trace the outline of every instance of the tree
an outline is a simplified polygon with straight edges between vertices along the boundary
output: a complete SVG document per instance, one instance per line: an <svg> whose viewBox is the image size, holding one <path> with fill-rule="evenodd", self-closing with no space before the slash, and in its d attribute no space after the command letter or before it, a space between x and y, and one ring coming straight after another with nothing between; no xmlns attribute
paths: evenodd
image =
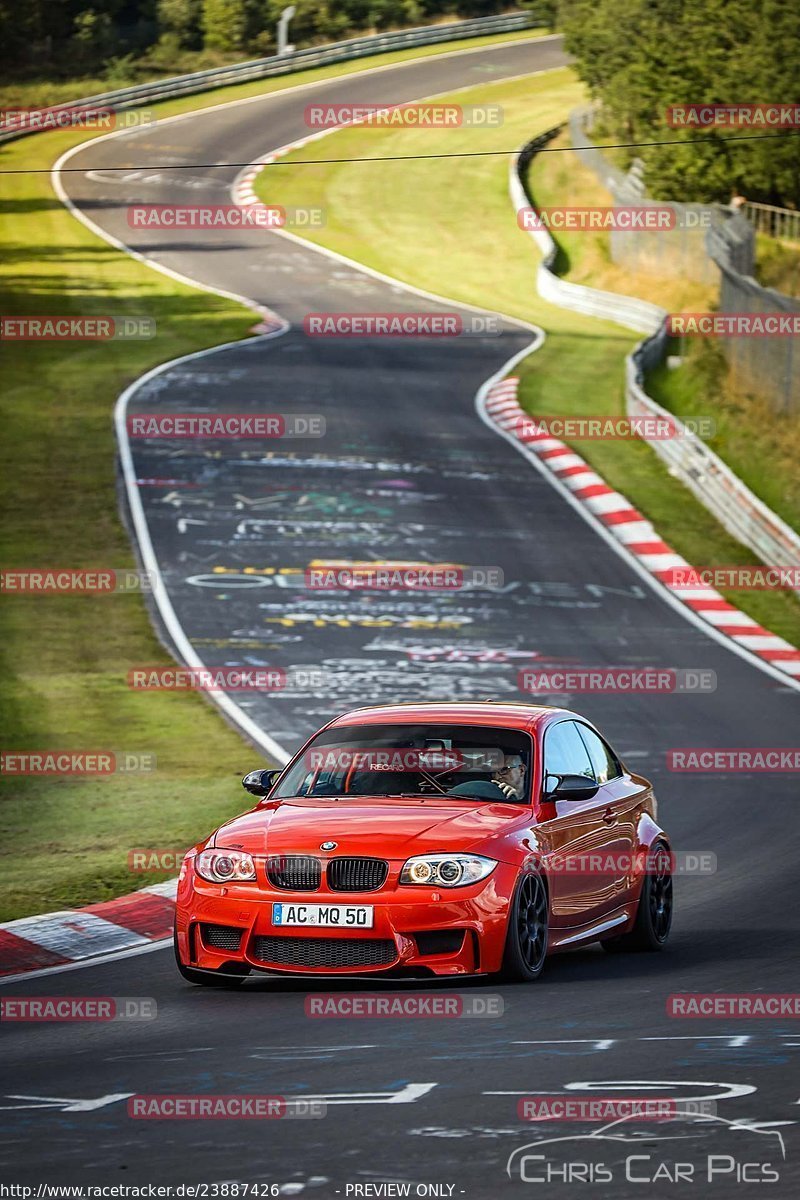
<svg viewBox="0 0 800 1200"><path fill-rule="evenodd" d="M102 60L110 51L114 42L113 29L110 15L106 12L101 12L91 9L80 12L75 18L73 37L79 60L87 66Z"/></svg>
<svg viewBox="0 0 800 1200"><path fill-rule="evenodd" d="M201 22L202 18L202 0L157 0L157 16L160 34L171 36L180 49L192 49L199 48L202 38Z"/></svg>
<svg viewBox="0 0 800 1200"><path fill-rule="evenodd" d="M794 204L800 199L800 159L796 137L757 140L731 140L752 131L744 128L710 129L671 128L666 109L677 105L794 102L800 93L800 24L793 6L780 0L704 0L703 6L677 3L672 0L562 0L560 11L567 47L576 57L578 71L594 97L602 102L605 125L613 141L672 143L632 148L629 155L643 158L648 189L656 198L726 202L735 188L752 198Z"/></svg>
<svg viewBox="0 0 800 1200"><path fill-rule="evenodd" d="M208 49L229 52L243 50L249 17L247 0L202 0L202 16L201 20L204 42L204 46Z"/></svg>

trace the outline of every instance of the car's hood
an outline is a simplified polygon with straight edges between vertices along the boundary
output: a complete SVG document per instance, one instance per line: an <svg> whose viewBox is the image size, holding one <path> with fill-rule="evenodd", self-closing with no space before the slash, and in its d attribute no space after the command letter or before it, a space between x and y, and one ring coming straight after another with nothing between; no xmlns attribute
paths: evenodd
<svg viewBox="0 0 800 1200"><path fill-rule="evenodd" d="M318 854L323 841L335 841L337 855L361 855L390 858L403 858L418 852L465 850L502 832L508 825L524 816L527 810L517 805L446 799L406 799L359 797L337 798L298 798L266 805L235 818L221 827L213 838L213 845L229 849L237 848L256 855L297 853Z"/></svg>

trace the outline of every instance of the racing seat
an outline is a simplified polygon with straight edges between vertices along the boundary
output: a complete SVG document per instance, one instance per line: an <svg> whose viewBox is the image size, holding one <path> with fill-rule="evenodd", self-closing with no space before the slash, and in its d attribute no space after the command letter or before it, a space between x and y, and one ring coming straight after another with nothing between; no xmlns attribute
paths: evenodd
<svg viewBox="0 0 800 1200"><path fill-rule="evenodd" d="M347 789L347 794L358 795L382 794L389 795L397 795L401 793L419 793L419 775L412 772L403 772L384 770L359 772L350 783Z"/></svg>

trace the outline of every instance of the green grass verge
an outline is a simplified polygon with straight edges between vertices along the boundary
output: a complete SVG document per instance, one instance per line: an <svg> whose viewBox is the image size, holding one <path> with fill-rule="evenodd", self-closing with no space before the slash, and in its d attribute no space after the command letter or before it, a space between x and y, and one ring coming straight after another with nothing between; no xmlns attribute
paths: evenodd
<svg viewBox="0 0 800 1200"><path fill-rule="evenodd" d="M544 347L520 365L521 403L531 413L585 415L624 414L624 358L639 339L614 324L585 318L547 304L538 297L535 286L536 253L528 237L519 231L508 197L508 159L496 158L451 158L372 163L349 162L298 164L291 170L265 171L258 177L257 191L267 203L325 205L329 213L327 227L304 236L412 285L538 323L549 333ZM584 95L573 74L566 69L515 81L490 84L452 97L461 102L497 102L505 106L502 134L464 130L428 131L355 127L309 145L282 161L323 159L333 153L338 159L454 152L460 149L511 149L562 120ZM640 442L574 441L574 446L600 474L632 500L676 550L697 564L757 562L747 550L729 536L684 486L672 478L650 447ZM800 642L800 603L785 593L729 593L730 599L767 626L795 643ZM585 203L563 175L566 156L546 154L533 163L533 190L540 203L565 202ZM567 262L576 264L585 281L631 290L600 249L590 250L577 234L563 244ZM687 304L697 292L680 282L672 293Z"/></svg>
<svg viewBox="0 0 800 1200"><path fill-rule="evenodd" d="M141 598L133 595L98 597L3 597L0 601L2 632L0 694L5 749L91 748L155 753L158 769L151 775L114 776L106 780L3 778L0 784L0 843L5 857L0 905L2 919L97 900L167 877L171 871L143 878L127 871L127 851L134 846L188 846L226 816L246 806L233 776L259 759L198 695L130 692L125 675L133 663L167 661L152 632ZM116 251L89 232L54 199L47 176L18 176L5 179L2 202L7 214L0 237L0 309L4 314L145 315L155 318L158 334L154 341L107 343L3 343L2 448L0 452L0 493L6 517L1 559L4 567L132 567L130 543L117 515L112 410L117 393L153 364L205 346L244 336L254 317L245 307L183 287ZM44 151L27 138L6 154L5 161L21 165ZM42 135L55 152L67 140L61 135Z"/></svg>
<svg viewBox="0 0 800 1200"><path fill-rule="evenodd" d="M0 778L0 844L4 856L0 920L101 900L175 874L169 870L144 877L128 872L128 851L134 847L184 848L247 804L236 779L259 758L201 697L182 693L131 693L124 682L131 664L166 662L139 597L4 597L0 601L0 712L4 749L105 749L155 753L159 769L152 775L113 776L109 780ZM116 394L151 366L194 350L246 336L255 316L243 306L181 285L114 250L71 216L55 197L47 174L3 176L0 182L0 312L5 315L145 315L155 318L158 334L153 341L108 343L3 343L2 445L0 449L0 495L6 518L0 561L4 567L132 567L131 548L117 514L112 415ZM316 79L356 73L372 63L363 60L157 105L159 116L288 88ZM22 139L0 148L0 166L7 171L47 169L63 151L87 139L84 131L66 131ZM421 55L406 52L374 59L381 66ZM450 45L424 48L424 56L453 50Z"/></svg>
<svg viewBox="0 0 800 1200"><path fill-rule="evenodd" d="M698 339L685 344L675 343L674 352L684 356L680 367L670 370L664 364L648 374L646 383L648 392L658 402L684 419L700 414L712 413L716 424L715 436L707 442L755 494L794 529L800 529L800 475L797 465L800 460L800 413L775 413L766 399L737 386L719 346L710 341Z"/></svg>
<svg viewBox="0 0 800 1200"><path fill-rule="evenodd" d="M716 431L709 444L754 493L794 529L800 529L800 473L796 467L800 457L800 413L776 413L765 395L755 393L739 382L729 367L719 344L712 339L690 339L672 344L671 351L683 358L680 367L670 370L663 364L648 374L646 383L649 393L662 405L683 418L710 413L715 419ZM800 248L758 235L756 275L760 283L791 295L800 295ZM712 304L704 307L716 307L716 294Z"/></svg>

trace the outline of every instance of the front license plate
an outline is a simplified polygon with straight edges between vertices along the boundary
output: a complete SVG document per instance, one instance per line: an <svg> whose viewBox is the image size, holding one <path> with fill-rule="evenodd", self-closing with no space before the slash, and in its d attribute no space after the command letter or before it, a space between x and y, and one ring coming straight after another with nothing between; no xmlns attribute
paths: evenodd
<svg viewBox="0 0 800 1200"><path fill-rule="evenodd" d="M278 926L318 926L360 929L373 927L374 911L372 906L356 906L304 904L272 903L272 924Z"/></svg>

